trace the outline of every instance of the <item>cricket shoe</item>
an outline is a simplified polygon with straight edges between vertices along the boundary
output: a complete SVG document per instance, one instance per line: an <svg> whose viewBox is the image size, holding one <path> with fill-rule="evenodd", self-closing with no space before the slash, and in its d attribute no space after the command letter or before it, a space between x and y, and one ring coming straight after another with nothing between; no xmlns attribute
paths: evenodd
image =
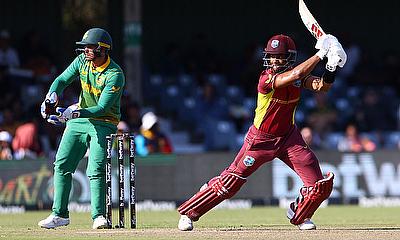
<svg viewBox="0 0 400 240"><path fill-rule="evenodd" d="M93 223L92 228L95 229L103 229L108 228L108 223L104 216L101 215L97 217L93 220Z"/></svg>
<svg viewBox="0 0 400 240"><path fill-rule="evenodd" d="M52 214L45 219L38 222L38 225L43 228L49 229L53 229L62 226L66 226L70 224L70 222L69 218L63 218Z"/></svg>
<svg viewBox="0 0 400 240"><path fill-rule="evenodd" d="M310 220L312 219L306 218L302 224L297 225L300 230L314 230L316 229L316 225ZM292 219L293 218L295 214L291 207L290 206L287 212L287 215L288 219Z"/></svg>
<svg viewBox="0 0 400 240"><path fill-rule="evenodd" d="M298 225L297 225L300 230L314 230L316 229L316 225L310 220L312 219L306 218L304 222Z"/></svg>
<svg viewBox="0 0 400 240"><path fill-rule="evenodd" d="M189 231L193 230L193 222L190 218L185 215L181 215L178 225L178 229L182 231Z"/></svg>
<svg viewBox="0 0 400 240"><path fill-rule="evenodd" d="M201 191L205 190L208 186L208 182L204 184L200 187L199 191Z"/></svg>

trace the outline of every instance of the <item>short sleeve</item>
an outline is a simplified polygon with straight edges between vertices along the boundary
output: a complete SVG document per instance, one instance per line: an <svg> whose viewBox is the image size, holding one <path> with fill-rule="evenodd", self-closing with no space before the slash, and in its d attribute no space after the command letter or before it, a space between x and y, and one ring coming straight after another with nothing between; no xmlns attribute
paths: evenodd
<svg viewBox="0 0 400 240"><path fill-rule="evenodd" d="M261 94L266 94L272 91L273 89L273 83L275 79L276 75L273 75L267 72L268 71L263 71L260 76L258 86L258 92L263 93Z"/></svg>

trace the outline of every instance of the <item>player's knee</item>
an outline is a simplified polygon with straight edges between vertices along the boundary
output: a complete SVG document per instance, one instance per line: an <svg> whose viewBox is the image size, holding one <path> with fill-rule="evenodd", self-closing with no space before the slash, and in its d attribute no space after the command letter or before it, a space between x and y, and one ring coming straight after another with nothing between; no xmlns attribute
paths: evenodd
<svg viewBox="0 0 400 240"><path fill-rule="evenodd" d="M75 169L71 168L71 166L67 164L63 163L64 164L59 164L55 163L54 168L54 172L55 172L60 175L64 176L65 175L71 174L75 172Z"/></svg>
<svg viewBox="0 0 400 240"><path fill-rule="evenodd" d="M220 197L226 199L228 199L235 195L240 189L243 184L247 181L246 178L241 177L233 173L230 173L216 177L209 181L208 186L212 188L215 193Z"/></svg>
<svg viewBox="0 0 400 240"><path fill-rule="evenodd" d="M93 165L92 166L87 168L86 173L86 175L90 178L88 179L101 178L105 178L105 166Z"/></svg>
<svg viewBox="0 0 400 240"><path fill-rule="evenodd" d="M87 173L87 175L89 179L89 180L104 179L105 179L105 174L101 173Z"/></svg>

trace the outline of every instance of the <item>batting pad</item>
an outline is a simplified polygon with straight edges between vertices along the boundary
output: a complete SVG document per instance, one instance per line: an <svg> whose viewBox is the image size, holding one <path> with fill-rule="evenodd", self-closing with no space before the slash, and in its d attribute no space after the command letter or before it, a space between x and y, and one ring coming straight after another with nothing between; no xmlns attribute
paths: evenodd
<svg viewBox="0 0 400 240"><path fill-rule="evenodd" d="M328 177L324 179L317 181L313 187L305 188L300 189L300 196L296 200L296 201L291 203L287 215L293 225L298 225L304 222L304 219L311 218L322 202L329 197L331 193L333 188L333 184L334 174L332 173L328 173Z"/></svg>
<svg viewBox="0 0 400 240"><path fill-rule="evenodd" d="M182 215L188 216L191 220L196 221L203 215L224 200L232 197L241 187L246 181L246 179L238 176L235 174L229 173L225 175L213 178L208 184L207 187L201 190L192 197L178 208L178 212Z"/></svg>

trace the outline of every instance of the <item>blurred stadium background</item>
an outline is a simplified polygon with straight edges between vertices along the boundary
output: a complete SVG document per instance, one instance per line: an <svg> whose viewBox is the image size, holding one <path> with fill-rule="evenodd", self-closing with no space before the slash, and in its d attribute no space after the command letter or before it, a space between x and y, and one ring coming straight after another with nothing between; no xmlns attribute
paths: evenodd
<svg viewBox="0 0 400 240"><path fill-rule="evenodd" d="M303 25L298 15L297 1L221 1L104 0L96 1L60 0L20 1L22 0L0 2L0 49L8 43L18 52L19 60L17 64L0 64L0 125L2 148L15 146L11 161L0 161L0 212L21 211L25 209L46 209L51 206L52 174L52 163L63 128L51 126L40 118L39 107L51 82L74 58L75 43L87 29L96 26L107 29L115 42L111 57L124 68L127 78L127 85L123 101L123 119L131 132L137 132L140 125L140 118L146 111L154 111L159 117L162 129L170 139L174 150L173 154L155 154L138 157L137 196L142 208L171 209L188 197L205 181L219 173L233 158L253 117L258 76L262 66L262 49L268 37L282 32L294 38L299 51L298 62L313 54L315 41ZM400 61L397 26L400 22L398 1L384 0L377 2L340 0L336 1L307 1L312 12L326 31L335 35L340 39L348 53L348 63L339 73L333 89L326 95L304 91L296 116L298 127L311 127L313 139L311 144L322 164L323 171L333 170L337 175L331 203L358 204L365 206L400 206L400 169L399 160L400 124ZM256 205L279 205L295 197L301 182L278 161L261 168L226 207L250 207ZM88 210L87 179L84 175L85 160L74 177L75 182L71 207L78 211ZM341 146L348 124L355 124L359 132L369 143L364 149L355 152ZM76 102L80 85L74 84L64 93L61 104L67 105ZM30 149L25 149L15 140L28 139Z"/></svg>

